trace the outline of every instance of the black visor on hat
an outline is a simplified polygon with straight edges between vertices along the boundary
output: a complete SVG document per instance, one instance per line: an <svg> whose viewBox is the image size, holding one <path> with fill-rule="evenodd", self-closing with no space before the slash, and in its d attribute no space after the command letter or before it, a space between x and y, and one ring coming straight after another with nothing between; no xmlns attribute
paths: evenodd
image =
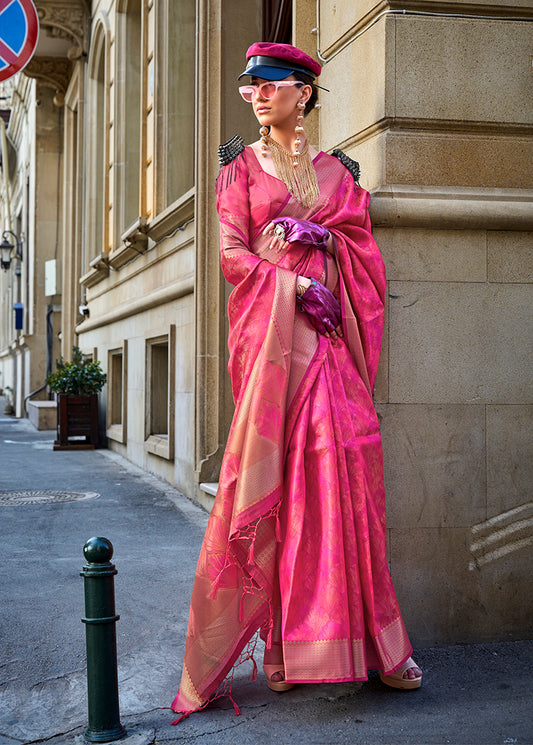
<svg viewBox="0 0 533 745"><path fill-rule="evenodd" d="M267 80L282 80L296 72L302 73L312 78L315 77L314 73L308 69L294 64L281 59L265 56L253 56L248 59L246 70L238 76L238 80L247 75L253 76Z"/></svg>

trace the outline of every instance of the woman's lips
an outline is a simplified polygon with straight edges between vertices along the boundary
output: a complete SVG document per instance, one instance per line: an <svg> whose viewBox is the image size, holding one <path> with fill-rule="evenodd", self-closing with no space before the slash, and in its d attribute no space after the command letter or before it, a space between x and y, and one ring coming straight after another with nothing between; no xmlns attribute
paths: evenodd
<svg viewBox="0 0 533 745"><path fill-rule="evenodd" d="M269 112L271 108L263 106L258 106L256 110L256 111L258 114L265 113Z"/></svg>

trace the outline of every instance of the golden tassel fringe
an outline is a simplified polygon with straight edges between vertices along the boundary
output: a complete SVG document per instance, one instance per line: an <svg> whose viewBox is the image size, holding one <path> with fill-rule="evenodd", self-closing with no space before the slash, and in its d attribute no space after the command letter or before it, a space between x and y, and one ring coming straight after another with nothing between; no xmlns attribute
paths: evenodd
<svg viewBox="0 0 533 745"><path fill-rule="evenodd" d="M290 194L304 207L310 207L314 205L320 195L317 177L310 155L307 140L302 150L297 156L285 149L269 136L266 136L277 175L285 184ZM293 165L296 159L298 165Z"/></svg>

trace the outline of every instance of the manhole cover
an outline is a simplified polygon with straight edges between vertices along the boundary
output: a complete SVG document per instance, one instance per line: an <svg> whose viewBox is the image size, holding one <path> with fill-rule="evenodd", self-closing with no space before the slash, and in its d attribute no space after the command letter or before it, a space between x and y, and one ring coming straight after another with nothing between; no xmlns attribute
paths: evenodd
<svg viewBox="0 0 533 745"><path fill-rule="evenodd" d="M101 494L94 492L77 492L58 490L35 490L31 491L22 491L0 492L0 505L26 505L45 504L69 502L98 498Z"/></svg>

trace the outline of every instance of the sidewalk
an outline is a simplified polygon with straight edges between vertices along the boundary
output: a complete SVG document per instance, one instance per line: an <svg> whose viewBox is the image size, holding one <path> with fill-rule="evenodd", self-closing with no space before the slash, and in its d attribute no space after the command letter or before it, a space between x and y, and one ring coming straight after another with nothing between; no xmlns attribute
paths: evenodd
<svg viewBox="0 0 533 745"><path fill-rule="evenodd" d="M84 609L81 568L85 562L82 551L85 541L96 534L107 537L114 545L116 608L121 721L127 729L137 726L151 732L158 743L192 743L199 745L249 745L301 743L307 745L414 745L533 745L532 640L416 650L416 660L424 670L424 686L417 692L404 692L385 689L375 674L365 684L303 685L281 695L268 690L261 677L254 684L248 680L252 666L238 673L233 692L243 714L236 718L231 702L200 712L172 728L173 714L168 708L178 689L194 569L208 515L168 485L109 451L52 452L53 432L38 432L26 421L0 415L0 528L2 565L0 576L0 745L37 742L70 743L87 727ZM27 491L57 492L57 499L31 504L5 493ZM83 493L74 501L65 501L72 492Z"/></svg>

